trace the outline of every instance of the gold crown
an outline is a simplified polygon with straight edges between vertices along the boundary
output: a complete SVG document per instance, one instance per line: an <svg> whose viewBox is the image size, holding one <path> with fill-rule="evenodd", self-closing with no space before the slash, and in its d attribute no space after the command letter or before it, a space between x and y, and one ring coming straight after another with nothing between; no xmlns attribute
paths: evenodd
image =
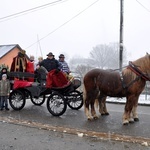
<svg viewBox="0 0 150 150"><path fill-rule="evenodd" d="M24 50L19 51L23 54L26 54L26 51Z"/></svg>

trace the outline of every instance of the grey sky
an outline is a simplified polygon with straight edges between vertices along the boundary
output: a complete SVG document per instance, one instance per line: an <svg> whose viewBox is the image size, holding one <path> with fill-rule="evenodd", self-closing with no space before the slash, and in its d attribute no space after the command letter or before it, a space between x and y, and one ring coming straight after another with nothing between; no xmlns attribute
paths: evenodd
<svg viewBox="0 0 150 150"><path fill-rule="evenodd" d="M37 57L41 55L38 42L36 43L38 39L45 38L39 42L42 50L43 57L45 58L47 53L51 51L55 54L57 58L60 53L65 53L70 58L74 56L89 57L89 53L92 49L94 47L99 44L108 44L112 42L119 42L120 4L120 0L97 0L99 1L93 0L66 0L66 1L59 3L31 13L7 20L7 21L0 19L0 32L2 36L0 36L0 45L7 44L18 44L24 49L25 49L28 55L34 55ZM150 0L124 0L124 44L127 50L128 56L128 60L134 60L142 56L147 52L150 52L150 41L149 43L150 35ZM52 2L57 0L1 0L0 18L19 12L42 5L48 3ZM82 11L92 4L92 3L97 2L86 10L86 11L82 12ZM81 11L82 13L76 17ZM143 4L147 9L142 6ZM142 5L137 2L139 1ZM68 20L72 19L71 21ZM68 23L65 22L69 21ZM62 24L66 23L65 25ZM63 25L62 27L59 26ZM57 30L55 29L60 28Z"/></svg>

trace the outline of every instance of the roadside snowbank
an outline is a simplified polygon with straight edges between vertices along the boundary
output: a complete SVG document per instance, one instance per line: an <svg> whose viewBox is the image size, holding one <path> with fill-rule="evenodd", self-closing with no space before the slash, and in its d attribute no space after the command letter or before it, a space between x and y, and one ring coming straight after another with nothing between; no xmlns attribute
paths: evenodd
<svg viewBox="0 0 150 150"><path fill-rule="evenodd" d="M141 94L139 98L138 104L145 105L150 105L150 95L143 95ZM107 97L107 101L106 99L107 102L120 103L124 103L122 104L126 103L126 98L117 98L111 97Z"/></svg>

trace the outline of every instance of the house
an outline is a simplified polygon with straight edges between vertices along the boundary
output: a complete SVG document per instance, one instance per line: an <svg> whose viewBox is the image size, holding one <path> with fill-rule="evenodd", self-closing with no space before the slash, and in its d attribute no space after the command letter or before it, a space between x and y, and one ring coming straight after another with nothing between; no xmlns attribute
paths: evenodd
<svg viewBox="0 0 150 150"><path fill-rule="evenodd" d="M0 45L0 67L3 65L9 68L10 69L13 58L17 56L18 52L21 52L19 51L24 50L17 44L11 44L9 45ZM27 58L28 59L29 59L28 55Z"/></svg>

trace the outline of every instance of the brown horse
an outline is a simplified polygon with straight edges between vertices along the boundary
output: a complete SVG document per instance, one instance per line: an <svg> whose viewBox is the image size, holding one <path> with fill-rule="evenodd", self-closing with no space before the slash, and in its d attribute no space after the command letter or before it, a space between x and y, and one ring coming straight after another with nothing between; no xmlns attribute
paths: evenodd
<svg viewBox="0 0 150 150"><path fill-rule="evenodd" d="M128 66L120 72L118 71L112 70L94 69L88 72L84 77L84 101L85 113L87 117L89 120L93 118L96 119L97 117L94 105L95 101L95 99L98 99L100 107L98 111L102 114L108 114L106 107L105 101L107 96L114 97L126 97L126 102L123 117L123 124L127 124L130 122L138 121L137 109L138 101L139 97L145 86L146 82L146 81L150 81L150 54L147 53L145 56L138 59L135 61L131 62L130 61ZM91 106L91 115L89 111L89 110L89 106Z"/></svg>

